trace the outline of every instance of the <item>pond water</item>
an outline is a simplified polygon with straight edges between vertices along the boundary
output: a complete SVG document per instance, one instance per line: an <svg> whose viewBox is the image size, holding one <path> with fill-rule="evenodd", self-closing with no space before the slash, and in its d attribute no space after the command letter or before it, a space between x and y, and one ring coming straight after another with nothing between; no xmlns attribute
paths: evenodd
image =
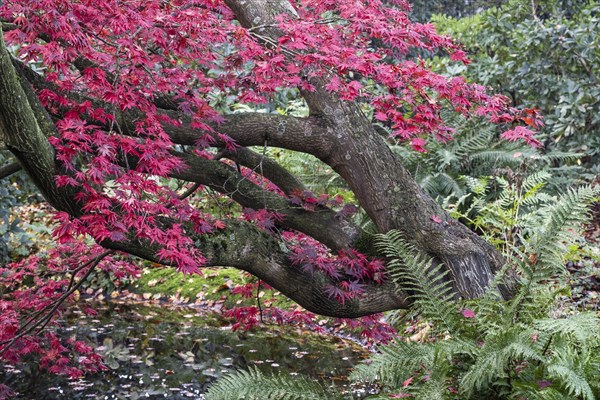
<svg viewBox="0 0 600 400"><path fill-rule="evenodd" d="M41 372L32 364L5 369L0 375L0 382L7 384L18 393L17 399L199 399L211 383L227 372L255 365L265 372L303 374L326 383L332 383L349 392L354 399L362 398L363 388L349 388L344 378L353 366L366 356L365 350L352 342L331 336L308 334L296 328L284 328L277 326L266 326L254 333L233 333L218 315L204 314L192 309L178 309L114 304L97 308L100 314L93 318L86 316L76 309L67 316L68 326L61 334L88 339L104 357L109 370L100 374L88 375L83 379L73 380Z"/></svg>

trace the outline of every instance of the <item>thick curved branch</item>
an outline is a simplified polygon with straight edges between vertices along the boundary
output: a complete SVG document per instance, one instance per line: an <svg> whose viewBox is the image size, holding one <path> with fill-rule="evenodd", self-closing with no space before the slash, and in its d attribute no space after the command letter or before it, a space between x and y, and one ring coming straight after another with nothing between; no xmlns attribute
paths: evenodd
<svg viewBox="0 0 600 400"><path fill-rule="evenodd" d="M251 146L262 146L266 140L270 146L283 148L311 154L321 159L327 158L333 150L332 144L328 137L332 134L319 118L313 117L300 118L275 114L257 113L241 113L223 116L224 122L217 124L209 124L215 131L230 136L239 145L244 147ZM208 132L195 129L190 127L191 119L181 117L180 113L170 112L165 112L171 117L181 119L183 123L179 126L164 125L164 129L174 143L185 145L194 145L198 139ZM126 115L126 119L120 122L122 126L135 130L135 126L131 124L137 118L133 116Z"/></svg>
<svg viewBox="0 0 600 400"><path fill-rule="evenodd" d="M230 266L244 270L261 279L309 311L328 316L353 318L393 309L406 308L409 304L407 297L398 291L392 282L364 286L365 291L361 297L343 304L327 295L326 286L338 283L319 273L311 275L290 264L287 251L283 250L278 240L262 231L252 224L241 221L226 221L227 228L208 235L203 235L196 240L197 245L208 260L208 266ZM164 262L156 257L157 246L133 241L109 242L101 244L108 248L125 252L158 263Z"/></svg>
<svg viewBox="0 0 600 400"><path fill-rule="evenodd" d="M53 134L56 130L28 82L19 78L12 64L11 58L5 46L2 29L0 29L0 94L0 138L18 160L47 200L53 199L53 206L64 211L77 213L79 208L73 197L73 193L65 188L58 188L55 184L54 178L58 173L58 168L54 159L54 150L48 141L47 137Z"/></svg>

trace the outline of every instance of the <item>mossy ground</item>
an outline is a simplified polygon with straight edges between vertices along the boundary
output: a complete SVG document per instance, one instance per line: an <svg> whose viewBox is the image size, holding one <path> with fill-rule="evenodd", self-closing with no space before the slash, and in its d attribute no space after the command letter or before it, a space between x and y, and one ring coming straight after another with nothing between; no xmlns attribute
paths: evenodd
<svg viewBox="0 0 600 400"><path fill-rule="evenodd" d="M194 303L198 304L214 302L223 302L225 308L246 305L256 305L258 299L266 306L272 305L280 307L288 306L293 303L276 291L267 289L262 289L251 298L247 299L240 296L232 294L232 290L237 286L256 282L256 278L234 268L223 268L203 271L202 275L186 275L172 268L152 267L145 267L141 277L132 283L130 290L140 294L149 294L155 298L159 296L175 300L184 303Z"/></svg>

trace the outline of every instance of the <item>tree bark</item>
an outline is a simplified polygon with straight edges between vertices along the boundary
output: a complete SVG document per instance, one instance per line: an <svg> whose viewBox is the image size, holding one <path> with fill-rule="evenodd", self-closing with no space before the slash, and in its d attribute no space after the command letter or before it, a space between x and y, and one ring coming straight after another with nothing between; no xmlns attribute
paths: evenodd
<svg viewBox="0 0 600 400"><path fill-rule="evenodd" d="M297 267L290 264L287 251L283 250L278 240L249 223L241 221L227 221L227 228L211 234L197 237L196 242L203 255L208 258L207 267L231 266L248 272L264 281L309 311L322 315L345 318L353 318L389 310L409 307L410 302L405 293L399 292L393 282L387 281L381 284L365 285L364 290L360 297L343 303L330 297L326 291L327 286L337 282L319 272L314 274L306 273ZM105 242L101 244L107 248L117 250L159 263L165 263L156 257L159 246L130 240L117 242Z"/></svg>

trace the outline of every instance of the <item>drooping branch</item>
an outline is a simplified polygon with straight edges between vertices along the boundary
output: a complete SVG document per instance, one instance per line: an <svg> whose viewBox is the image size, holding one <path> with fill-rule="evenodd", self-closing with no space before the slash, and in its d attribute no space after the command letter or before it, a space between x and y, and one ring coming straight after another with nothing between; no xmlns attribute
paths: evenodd
<svg viewBox="0 0 600 400"><path fill-rule="evenodd" d="M337 217L334 212L323 207L316 212L311 212L298 207L291 207L286 200L255 185L221 163L211 161L183 153L177 153L189 166L186 170L171 174L172 177L206 185L222 193L227 194L243 206L258 209L264 208L283 214L285 226L308 234L335 250L350 247L360 235L359 230L351 224ZM265 140L272 145L290 143L289 147L303 148L308 153L330 152L330 146L323 140L325 132L321 131L317 120L306 119L259 113L228 115L225 123L218 125L219 131L232 135L241 144L263 144ZM242 148L235 151L226 151L222 154L254 169L262 160L263 166L262 171L268 179L281 186L283 190L289 192L304 189L301 183L273 160L265 159L247 149ZM165 126L175 143L187 145L194 143L204 132L184 127ZM16 60L15 65L25 82L31 81L40 88L49 88L56 90L55 86ZM134 122L138 117L137 112L122 113L120 127L124 133L135 131ZM42 107L37 119L43 121L47 134L54 134L56 129L48 115ZM39 101L35 98L30 102L40 108Z"/></svg>
<svg viewBox="0 0 600 400"><path fill-rule="evenodd" d="M284 225L313 237L334 250L349 248L361 235L357 227L339 217L331 210L321 206L315 213L298 207L293 207L283 198L267 191L252 183L221 163L182 153L175 153L189 166L185 170L171 173L172 177L206 185L222 193L229 195L242 206L257 209L263 208L280 213L284 218ZM324 154L331 151L331 147L324 138L326 133L320 129L318 119L291 117L259 113L227 115L225 122L215 127L220 131L234 137L238 143L250 145L267 143L275 146L300 149L309 154ZM304 189L302 183L274 161L253 152L248 149L241 148L234 151L223 150L222 155L255 170L277 185L287 194ZM181 127L164 126L176 144L192 145L204 132L186 127L185 122ZM49 88L56 90L55 86L16 60L14 64L26 82L31 81L40 88ZM135 130L134 122L139 116L136 110L121 114L120 128L123 132L132 134ZM55 128L45 111L40 111L38 119L46 122L47 130L54 135ZM31 103L38 104L37 99L32 99ZM135 161L130 160L132 166Z"/></svg>
<svg viewBox="0 0 600 400"><path fill-rule="evenodd" d="M398 292L394 284L389 281L379 284L365 285L363 294L358 298L342 303L328 295L326 289L328 285L336 284L336 281L318 272L314 274L306 273L290 264L287 251L283 250L278 240L259 229L253 224L242 221L226 221L228 228L197 238L196 243L208 261L207 266L231 266L244 270L261 279L309 311L328 316L352 318L389 310L408 307L409 301L405 294ZM105 247L121 251L152 261L160 263L164 261L157 258L158 246L134 241L101 243Z"/></svg>
<svg viewBox="0 0 600 400"><path fill-rule="evenodd" d="M187 154L177 153L190 168L170 175L176 178L207 185L221 193L227 194L243 206L258 209L263 208L280 213L284 218L284 225L313 237L334 250L348 248L357 240L360 234L355 226L337 217L335 212L321 206L317 212L311 212L298 207L291 207L286 200L255 185L221 163L214 162ZM308 118L299 118L259 113L227 115L224 123L214 126L218 131L230 135L241 145L260 145L266 143L270 146L283 147L325 157L332 149L325 138L326 134L318 124L319 120ZM242 148L235 151L224 150L221 154L261 173L288 194L304 190L302 183L273 160L261 156L247 149ZM179 128L167 124L164 129L175 143L183 145L193 145L205 132L188 127L185 121ZM39 89L59 90L54 85L18 61L13 60L13 64L25 81L29 81ZM135 122L140 116L138 111L133 110L126 113L121 113L119 125L123 133L135 134ZM44 110L37 118L46 123L47 134L54 134L55 126L47 123L50 119ZM181 115L169 112L173 118Z"/></svg>
<svg viewBox="0 0 600 400"><path fill-rule="evenodd" d="M232 168L215 160L209 160L189 154L174 152L172 153L184 161L188 167L180 171L171 171L170 176L174 178L199 183L229 196L242 206L257 209L265 209L276 212L283 217L282 224L288 228L302 232L314 238L334 250L348 249L359 239L361 232L356 226L340 217L331 209L324 207L319 207L313 211L290 204L288 200L255 184Z"/></svg>

